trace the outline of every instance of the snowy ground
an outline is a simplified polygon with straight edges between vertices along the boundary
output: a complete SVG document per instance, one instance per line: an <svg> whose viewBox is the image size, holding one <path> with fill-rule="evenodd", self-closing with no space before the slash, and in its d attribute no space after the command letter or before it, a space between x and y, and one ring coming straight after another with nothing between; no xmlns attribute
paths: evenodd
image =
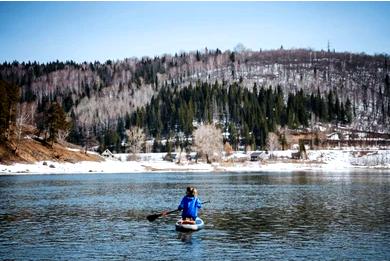
<svg viewBox="0 0 390 261"><path fill-rule="evenodd" d="M0 165L0 175L31 174L54 174L77 173L128 173L161 171L184 172L221 172L225 171L238 172L265 171L295 171L306 170L329 171L347 171L359 168L370 168L390 170L390 150L358 150L347 149L343 150L313 150L307 152L308 160L291 160L291 153L296 151L277 151L266 154L265 152L261 155L262 160L253 162L249 161L250 157L250 152L246 153L238 152L231 156L223 162L210 164L190 162L183 160L180 164L163 160L164 153L150 153L140 154L139 159L135 161L127 161L127 154L115 154L116 159L107 159L101 162L58 163L49 161L32 164L22 164L18 163L11 165Z"/></svg>

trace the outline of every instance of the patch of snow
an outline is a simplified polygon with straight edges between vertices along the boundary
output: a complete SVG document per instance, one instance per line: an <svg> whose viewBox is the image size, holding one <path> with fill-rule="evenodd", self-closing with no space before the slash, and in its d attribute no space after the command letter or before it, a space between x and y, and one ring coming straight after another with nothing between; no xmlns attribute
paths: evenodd
<svg viewBox="0 0 390 261"><path fill-rule="evenodd" d="M236 152L226 159L239 159L236 160L210 164L202 163L196 163L192 161L184 161L179 164L172 162L164 161L163 158L167 153L145 153L139 154L139 161L127 161L128 154L113 154L118 159L107 159L101 162L95 162L87 161L75 163L63 163L48 161L31 164L26 164L16 163L12 165L0 165L0 175L53 174L82 173L128 173L151 172L155 171L162 172L166 171L183 172L193 171L204 172L218 172L229 171L236 172L271 171L296 171L300 170L341 171L348 171L354 168L381 168L390 169L390 150L358 150L351 148L343 150L311 150L307 151L308 160L291 160L291 154L298 151L294 150L263 152L261 160L253 162L249 161L251 152Z"/></svg>

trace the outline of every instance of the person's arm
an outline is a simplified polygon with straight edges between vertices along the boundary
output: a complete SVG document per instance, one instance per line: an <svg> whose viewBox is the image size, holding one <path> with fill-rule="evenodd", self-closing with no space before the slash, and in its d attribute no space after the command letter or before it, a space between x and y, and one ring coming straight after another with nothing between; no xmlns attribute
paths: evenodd
<svg viewBox="0 0 390 261"><path fill-rule="evenodd" d="M202 203L200 199L198 197L197 202L197 208L201 209L202 207Z"/></svg>

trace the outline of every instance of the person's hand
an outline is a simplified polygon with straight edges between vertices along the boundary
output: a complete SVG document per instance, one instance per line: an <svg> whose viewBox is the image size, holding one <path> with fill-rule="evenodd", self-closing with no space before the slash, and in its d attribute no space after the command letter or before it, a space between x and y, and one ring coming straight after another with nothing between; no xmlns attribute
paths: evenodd
<svg viewBox="0 0 390 261"><path fill-rule="evenodd" d="M166 216L167 215L167 211L163 211L161 214L163 215L161 216Z"/></svg>

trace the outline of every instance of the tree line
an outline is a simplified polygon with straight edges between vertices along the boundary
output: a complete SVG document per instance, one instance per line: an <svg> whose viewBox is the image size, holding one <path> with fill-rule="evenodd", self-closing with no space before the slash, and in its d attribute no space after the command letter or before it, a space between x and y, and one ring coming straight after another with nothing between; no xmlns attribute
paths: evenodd
<svg viewBox="0 0 390 261"><path fill-rule="evenodd" d="M38 131L37 136L40 137L42 133L44 137L43 142L51 142L51 145L59 139L61 135L63 138L71 127L67 118L67 116L60 103L46 99L43 103L39 105L37 109L33 108L27 108L26 103L20 103L21 97L20 87L16 85L0 79L0 141L13 141L20 138L26 119L33 117L30 121L37 127Z"/></svg>
<svg viewBox="0 0 390 261"><path fill-rule="evenodd" d="M19 103L20 92L20 88L14 84L12 84L2 80L0 80L0 139L3 141L7 139L10 135L10 131L12 124L16 123L17 111L17 107Z"/></svg>
<svg viewBox="0 0 390 261"><path fill-rule="evenodd" d="M325 91L333 90L333 103L336 104L336 91L339 98L346 102L345 97L349 97L355 108L357 118L363 120L354 122L356 128L377 131L386 131L389 125L390 103L388 55L371 55L321 51L306 49L249 50L240 46L233 51L209 50L207 49L171 55L167 54L154 57L132 58L114 61L77 63L73 61L56 61L44 64L33 62L7 62L0 64L0 78L21 87L21 102L33 102L37 105L44 103L46 98L52 101L57 101L73 119L73 140L78 142L77 134L82 128L93 134L98 140L108 129L123 136L115 130L119 117L122 121L126 112L130 113L138 107L143 107L163 86L178 85L178 90L192 83L195 87L197 80L212 82L216 80L230 84L238 80L243 87L253 89L253 83L261 81L266 86L280 84L285 95L283 102L287 102L287 93L292 91L296 93L301 89L306 93L315 92L318 87L322 96L326 97ZM110 103L118 105L111 110ZM188 125L186 133L193 127ZM318 117L323 117L324 112Z"/></svg>
<svg viewBox="0 0 390 261"><path fill-rule="evenodd" d="M198 81L194 87L191 83L187 88L179 88L174 85L165 85L146 107L139 108L132 114L127 116L125 120L125 128L136 126L143 128L148 135L159 140L163 138L174 138L178 133L182 133L186 138L190 138L195 126L200 123L216 123L230 135L224 140L229 142L236 150L239 145L251 146L255 148L265 148L268 133L276 131L278 126L294 129L301 127L307 127L313 122L327 122L348 124L352 121L353 115L352 105L349 99L342 103L339 98L332 90L321 95L320 91L306 95L301 89L295 93L284 94L280 85L275 88L254 85L252 90L243 87L237 82L229 85L216 82L212 84Z"/></svg>
<svg viewBox="0 0 390 261"><path fill-rule="evenodd" d="M318 91L307 95L301 90L295 93L284 94L280 85L275 88L254 85L251 90L242 86L237 82L232 84L215 82L214 84L199 81L194 85L190 84L184 89L173 83L164 85L145 107L139 107L133 114L127 114L125 118L119 118L115 128L109 128L102 133L92 133L101 149L110 148L119 151L123 151L122 141L126 139L126 130L136 126L144 129L147 136L156 140L151 151L170 151L174 145L187 146L194 130L199 123L217 123L221 129L229 134L225 138L236 150L239 145L250 146L254 148L266 148L268 134L275 131L278 126L294 129L301 127L308 127L313 120L317 122L348 123L352 122L353 112L351 103L348 98L345 103L341 101L335 92L331 91L322 94ZM38 136L43 136L43 140L53 143L60 137L67 136L72 127L61 104L46 97L36 108L33 121L38 130ZM5 94L0 96L0 121L1 139L8 139L16 125L18 117L20 118L20 88L1 79L0 84L0 93ZM78 144L83 144L88 137L83 137L73 127L71 133L70 140ZM161 144L162 139L175 140L175 144Z"/></svg>

